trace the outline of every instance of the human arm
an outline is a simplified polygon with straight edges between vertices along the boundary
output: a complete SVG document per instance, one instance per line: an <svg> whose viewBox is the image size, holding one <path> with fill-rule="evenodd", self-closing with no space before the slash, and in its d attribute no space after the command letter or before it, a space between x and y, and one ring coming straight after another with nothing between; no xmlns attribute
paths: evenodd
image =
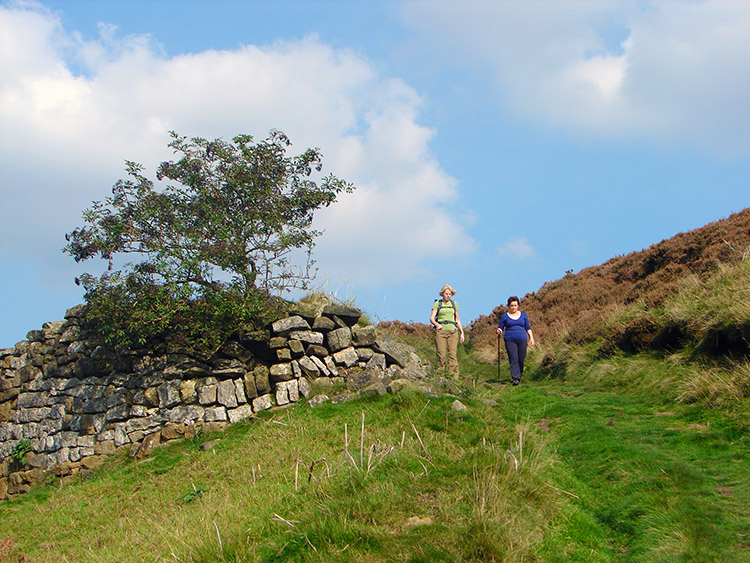
<svg viewBox="0 0 750 563"><path fill-rule="evenodd" d="M433 307L430 317L430 323L438 330L442 329L442 324L438 323L436 318L437 316L437 308Z"/></svg>
<svg viewBox="0 0 750 563"><path fill-rule="evenodd" d="M455 314L455 318L456 324L460 332L460 341L462 344L465 340L465 336L461 321L459 315L458 310L456 310Z"/></svg>
<svg viewBox="0 0 750 563"><path fill-rule="evenodd" d="M528 341L530 346L534 346L535 344L535 340L532 331L530 327L530 323L528 317L525 313L523 313L524 317L525 325L526 332L528 337Z"/></svg>
<svg viewBox="0 0 750 563"><path fill-rule="evenodd" d="M502 335L504 326L504 316L505 315L501 316L496 332L498 336Z"/></svg>

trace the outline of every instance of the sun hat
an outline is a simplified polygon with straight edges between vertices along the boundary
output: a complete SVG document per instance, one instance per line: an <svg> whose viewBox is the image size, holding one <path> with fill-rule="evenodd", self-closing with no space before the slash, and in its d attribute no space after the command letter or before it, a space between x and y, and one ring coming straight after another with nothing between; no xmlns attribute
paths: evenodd
<svg viewBox="0 0 750 563"><path fill-rule="evenodd" d="M449 290L453 296L457 293L455 289L449 284L445 284L441 289L439 293L439 294L442 298L444 291Z"/></svg>

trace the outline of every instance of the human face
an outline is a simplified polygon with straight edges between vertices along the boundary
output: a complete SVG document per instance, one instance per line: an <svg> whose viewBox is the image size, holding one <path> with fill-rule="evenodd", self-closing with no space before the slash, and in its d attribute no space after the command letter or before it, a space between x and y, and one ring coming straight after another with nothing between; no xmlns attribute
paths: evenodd
<svg viewBox="0 0 750 563"><path fill-rule="evenodd" d="M519 308L519 303L516 301L511 301L509 305L511 315L512 314L514 314L518 312Z"/></svg>
<svg viewBox="0 0 750 563"><path fill-rule="evenodd" d="M446 289L442 294L442 296L444 301L448 301L450 300L452 296L452 292L450 290Z"/></svg>

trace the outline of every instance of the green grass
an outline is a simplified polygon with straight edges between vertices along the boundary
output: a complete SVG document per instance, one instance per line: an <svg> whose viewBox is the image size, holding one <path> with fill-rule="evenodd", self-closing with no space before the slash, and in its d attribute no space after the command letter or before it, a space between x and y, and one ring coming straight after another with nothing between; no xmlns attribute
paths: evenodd
<svg viewBox="0 0 750 563"><path fill-rule="evenodd" d="M169 443L141 462L119 455L87 478L38 488L14 501L0 503L0 561L77 561L294 562L587 561L750 561L750 442L746 430L747 400L741 398L717 409L699 401L678 401L679 384L691 378L691 366L650 354L596 360L585 350L574 351L567 376L548 379L539 367L541 351L531 355L529 372L520 387L505 385L507 367L503 364L499 381L496 366L479 363L461 347L459 356L464 376L460 400L470 408L464 413L451 408L455 397L430 398L409 394L310 408L302 405L272 412L231 427L221 435L199 435L197 440ZM221 441L204 452L199 445L219 437ZM420 343L429 356L429 344Z"/></svg>

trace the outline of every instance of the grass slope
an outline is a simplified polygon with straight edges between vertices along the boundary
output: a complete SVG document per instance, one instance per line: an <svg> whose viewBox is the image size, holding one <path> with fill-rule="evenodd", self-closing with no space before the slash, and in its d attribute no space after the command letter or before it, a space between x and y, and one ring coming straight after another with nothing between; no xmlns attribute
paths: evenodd
<svg viewBox="0 0 750 563"><path fill-rule="evenodd" d="M41 487L17 500L1 504L0 561L411 561L750 561L750 440L734 418L723 411L677 403L650 381L655 375L678 378L660 358L642 356L609 364L609 380L595 363L574 377L528 380L516 388L497 381L495 366L478 363L462 353L466 412L454 410L452 398L428 398L417 395L393 396L311 409L302 406L278 411L228 429L214 446L200 450L218 436L200 436L197 441L169 444L141 463L119 456L104 469L71 485ZM622 390L634 372L644 379L628 393Z"/></svg>

